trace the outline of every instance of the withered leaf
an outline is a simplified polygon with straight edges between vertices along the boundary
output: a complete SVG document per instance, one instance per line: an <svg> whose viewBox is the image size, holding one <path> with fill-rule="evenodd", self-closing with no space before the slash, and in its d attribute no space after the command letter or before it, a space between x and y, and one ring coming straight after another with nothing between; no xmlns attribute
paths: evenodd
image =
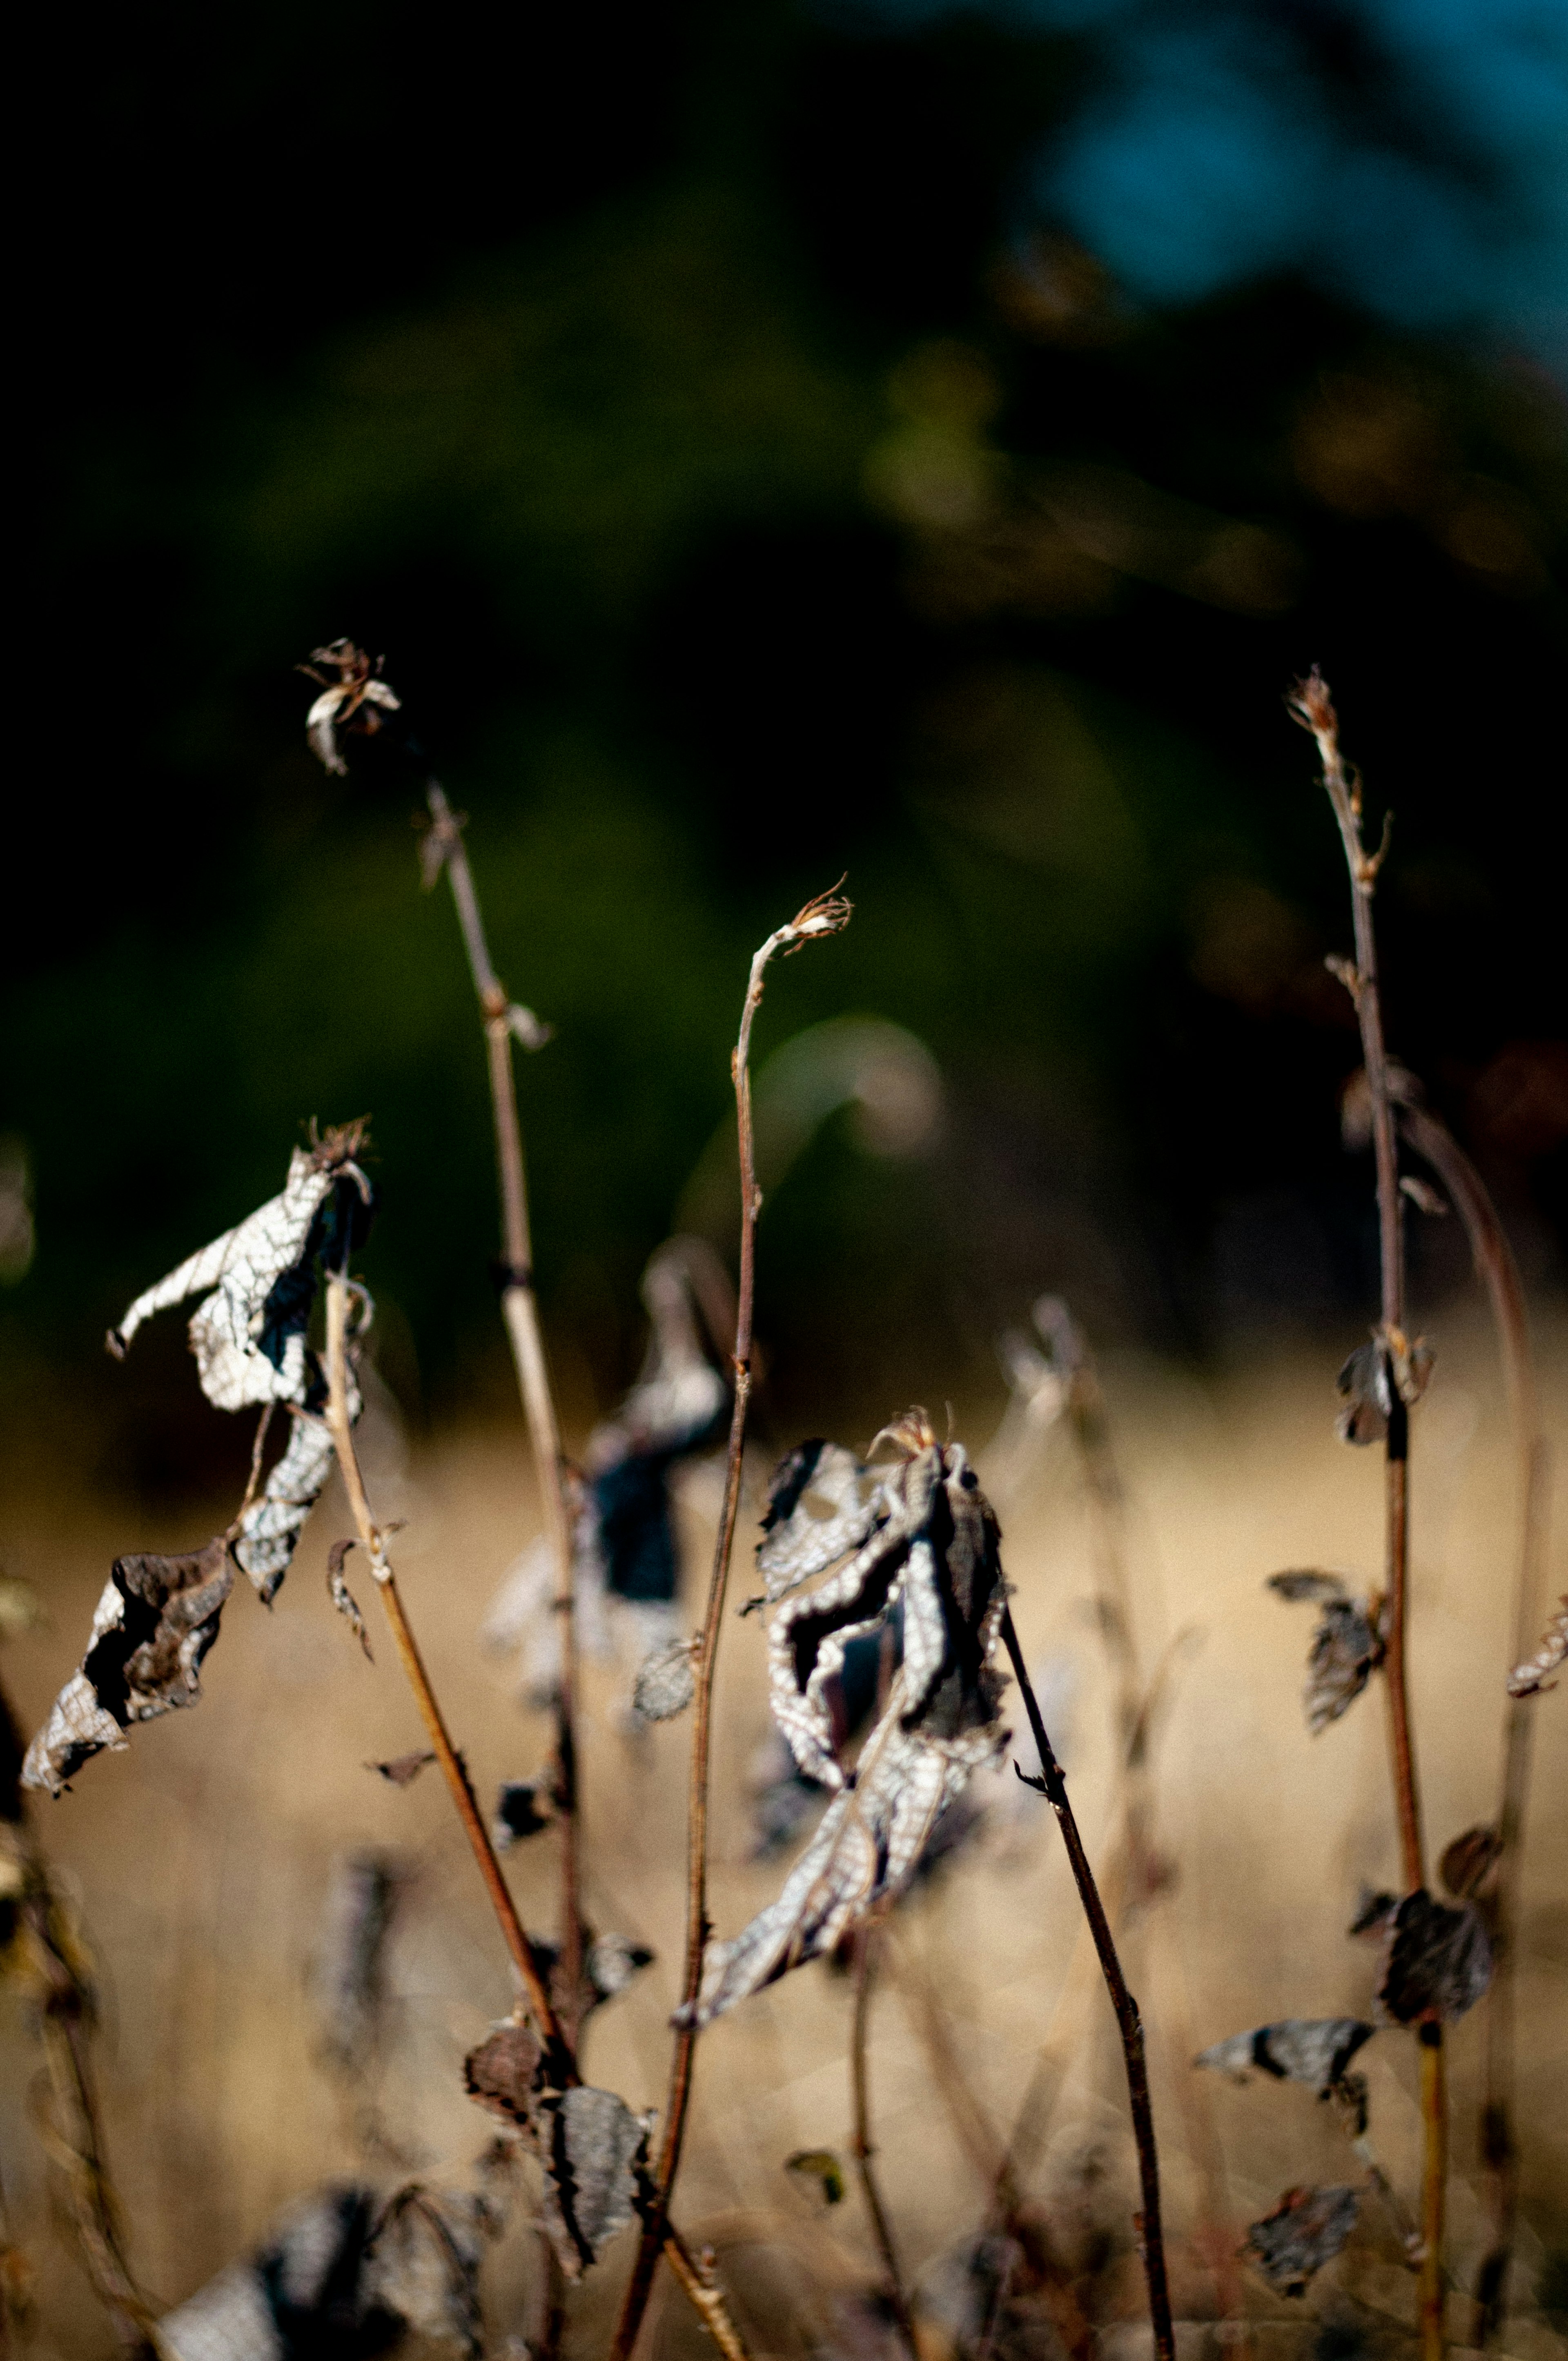
<svg viewBox="0 0 1568 2361"><path fill-rule="evenodd" d="M1323 2096L1343 2082L1351 2060L1376 2029L1372 2024L1351 2017L1324 2020L1288 2020L1259 2026L1216 2043L1199 2054L1194 2064L1222 2071L1245 2083L1254 2072L1305 2084Z"/></svg>
<svg viewBox="0 0 1568 2361"><path fill-rule="evenodd" d="M136 1555L116 1559L94 1614L90 1644L80 1667L61 1691L26 1756L22 1784L58 1795L81 1765L104 1747L120 1748L127 1727L195 1702L200 1695L199 1668L216 1637L235 1572L227 1545L220 1536L197 1552L178 1556Z"/></svg>
<svg viewBox="0 0 1568 2361"><path fill-rule="evenodd" d="M883 1514L879 1479L846 1447L817 1438L798 1445L779 1463L771 1482L757 1559L770 1605L865 1542Z"/></svg>
<svg viewBox="0 0 1568 2361"><path fill-rule="evenodd" d="M1255 2261L1271 2285L1286 2295L1301 2295L1313 2275L1343 2249L1355 2224L1359 2192L1352 2186L1288 2189L1270 2213L1252 2224L1240 2253Z"/></svg>
<svg viewBox="0 0 1568 2361"><path fill-rule="evenodd" d="M493 2026L488 2035L464 2059L464 2085L468 2094L499 2119L522 2131L532 2131L534 2078L543 2056L538 2042L528 2026L508 2017Z"/></svg>
<svg viewBox="0 0 1568 2361"><path fill-rule="evenodd" d="M1336 1420L1336 1433L1341 1441L1365 1447L1386 1438L1393 1398L1387 1356L1383 1345L1376 1339L1356 1348L1343 1363L1335 1383L1345 1405Z"/></svg>
<svg viewBox="0 0 1568 2361"><path fill-rule="evenodd" d="M652 2119L635 2116L616 2093L580 2085L563 2092L543 2092L535 2108L538 2150L544 2172L543 2225L568 2279L575 2280L597 2260L611 2239L639 2217L645 2201L647 2146Z"/></svg>
<svg viewBox="0 0 1568 2361"><path fill-rule="evenodd" d="M384 2298L372 2250L378 2204L370 2189L350 2186L322 2189L290 2210L256 2254L225 2268L159 2323L159 2345L177 2361L281 2361L289 2353L329 2352L336 2361L356 2361L389 2350L407 2323Z"/></svg>
<svg viewBox="0 0 1568 2361"><path fill-rule="evenodd" d="M411 1785L423 1769L438 1759L433 1751L417 1750L388 1761L367 1762L363 1766L375 1772L394 1786L401 1788Z"/></svg>
<svg viewBox="0 0 1568 2361"><path fill-rule="evenodd" d="M307 1348L306 1334L316 1289L316 1264L323 1258L335 1263L367 1234L373 1202L370 1185L353 1158L362 1142L362 1126L329 1132L319 1146L293 1151L283 1191L136 1298L110 1337L111 1347L122 1355L149 1315L210 1289L188 1325L203 1391L217 1408L231 1411L278 1400L303 1407L321 1387L320 1365Z"/></svg>
<svg viewBox="0 0 1568 2361"><path fill-rule="evenodd" d="M1351 1937L1367 1939L1380 1939L1398 1905L1399 1897L1390 1892L1362 1885L1354 1915L1346 1931Z"/></svg>
<svg viewBox="0 0 1568 2361"><path fill-rule="evenodd" d="M661 1721L677 1717L692 1702L696 1689L695 1661L699 1642L674 1641L651 1653L640 1668L633 1687L632 1699L635 1711L646 1721Z"/></svg>
<svg viewBox="0 0 1568 2361"><path fill-rule="evenodd" d="M324 1420L296 1411L286 1448L268 1473L258 1496L242 1511L233 1546L236 1559L265 1604L271 1601L291 1563L301 1532L334 1469L334 1447ZM359 1394L351 1376L349 1385L350 1418L358 1417Z"/></svg>
<svg viewBox="0 0 1568 2361"><path fill-rule="evenodd" d="M499 2224L488 2200L465 2191L434 2191L414 2181L395 2191L381 2213L369 2240L372 2282L378 2302L417 2337L457 2346L469 2361L481 2361L483 2323L478 2284L484 2235L493 2235Z"/></svg>
<svg viewBox="0 0 1568 2361"><path fill-rule="evenodd" d="M1568 1595L1563 1596L1560 1611L1551 1620L1536 1653L1515 1668L1508 1677L1507 1686L1509 1696L1519 1698L1540 1693L1557 1686L1549 1676L1561 1669L1568 1659Z"/></svg>
<svg viewBox="0 0 1568 2361"><path fill-rule="evenodd" d="M1432 1217L1445 1217L1450 1212L1449 1203L1440 1191L1419 1176L1406 1175L1400 1178L1400 1190L1420 1211Z"/></svg>
<svg viewBox="0 0 1568 2361"><path fill-rule="evenodd" d="M502 1851L554 1825L555 1816L550 1783L545 1778L528 1782L508 1782L499 1788L496 1811L491 1826L492 1839Z"/></svg>
<svg viewBox="0 0 1568 2361"><path fill-rule="evenodd" d="M375 2052L381 2027L387 1987L387 1951L398 1909L410 1877L406 1866L393 1854L368 1849L341 1857L334 1864L323 1909L315 1974L318 2000L323 2020L323 2048L328 2059L348 2073L359 2072Z"/></svg>
<svg viewBox="0 0 1568 2361"><path fill-rule="evenodd" d="M1461 2017L1483 1997L1491 1980L1492 1950L1481 1916L1470 1904L1453 1909L1420 1888L1402 1899L1386 1926L1384 1962L1376 1997L1380 2012L1388 2020L1408 2026L1431 2015L1450 2022Z"/></svg>
<svg viewBox="0 0 1568 2361"><path fill-rule="evenodd" d="M775 1720L804 1772L835 1792L815 1836L774 1901L733 1941L709 1943L693 2021L700 2025L799 1963L832 1949L853 1920L907 1883L940 1813L956 1800L975 1767L993 1757L1004 1736L997 1720L1003 1683L992 1667L1007 1594L999 1558L999 1528L960 1444L938 1445L924 1413L916 1411L887 1432L901 1458L878 1480L878 1521L859 1553L817 1590L779 1606L768 1636L770 1697ZM851 1776L838 1758L833 1700L849 1645L883 1623L902 1605L903 1657Z"/></svg>
<svg viewBox="0 0 1568 2361"><path fill-rule="evenodd" d="M1443 1851L1440 1864L1440 1876L1446 1890L1459 1901L1475 1900L1486 1886L1504 1848L1498 1832L1488 1826L1476 1826L1453 1839Z"/></svg>
<svg viewBox="0 0 1568 2361"><path fill-rule="evenodd" d="M587 1949L585 1964L587 1980L598 2003L608 2001L628 1988L635 1976L652 1962L655 1954L646 1947L618 1934L607 1934L592 1941Z"/></svg>
<svg viewBox="0 0 1568 2361"><path fill-rule="evenodd" d="M367 1659L373 1662L367 1630L361 1612L348 1587L344 1573L344 1564L347 1554L356 1544L355 1536L335 1542L329 1550L327 1563L327 1586L334 1606L345 1619L359 1641Z"/></svg>
<svg viewBox="0 0 1568 2361"><path fill-rule="evenodd" d="M1321 1610L1309 1652L1303 1705L1310 1730L1315 1735L1345 1712L1383 1662L1386 1642L1374 1621L1371 1601L1349 1598L1340 1578L1331 1574L1299 1571L1269 1576L1267 1585L1288 1601L1321 1601Z"/></svg>
<svg viewBox="0 0 1568 2361"><path fill-rule="evenodd" d="M845 2180L841 2161L834 2152L823 2149L795 2152L786 2159L784 2169L804 2187L808 2189L828 2207L842 2202L845 2193Z"/></svg>

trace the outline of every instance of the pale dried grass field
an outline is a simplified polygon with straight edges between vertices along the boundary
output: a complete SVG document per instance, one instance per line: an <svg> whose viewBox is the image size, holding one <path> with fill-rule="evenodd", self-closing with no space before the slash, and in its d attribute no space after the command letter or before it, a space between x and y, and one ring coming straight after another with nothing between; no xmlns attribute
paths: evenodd
<svg viewBox="0 0 1568 2361"><path fill-rule="evenodd" d="M195 1708L136 1731L128 1751L90 1763L60 1804L34 1806L43 1840L75 1899L104 1999L100 2059L108 2143L138 2277L159 2301L177 2302L258 2239L281 2207L330 2175L466 2177L492 2127L461 2092L461 2057L513 1998L506 1959L437 1774L399 1791L363 1766L421 1743L413 1708L359 1575L378 1657L372 1670L326 1598L325 1549L349 1525L334 1479L270 1614L237 1584ZM1190 2050L1269 2018L1368 2012L1374 1957L1343 1933L1361 1885L1396 1878L1380 1694L1313 1741L1298 1704L1311 1618L1264 1591L1271 1570L1321 1564L1377 1579L1382 1456L1333 1440L1332 1352L1293 1349L1203 1376L1128 1356L1103 1372L1129 1495L1138 1642L1146 1666L1184 1630L1157 1752L1159 1840L1179 1872L1174 1893L1126 1929L1127 1971L1148 2020L1179 2318L1212 2319L1216 2288L1197 2250ZM871 2030L875 2134L902 2260L926 2307L922 2343L943 2353L952 2274L941 2258L984 2220L988 2178L1047 2037L1062 2060L1028 2185L1058 2216L1121 2224L1108 2309L1135 2324L1144 2298L1126 2226L1135 2202L1120 2059L1102 1988L1084 1974L1079 1907L1048 1810L1007 1771L976 1782L986 1817L970 1842L897 1911ZM839 2297L874 2283L875 2255L856 2187L828 2213L783 2168L795 2150L850 2148L849 1980L817 1964L740 2005L704 2038L677 2213L688 2233L713 2240L760 2353L849 2352ZM1486 1332L1462 1310L1434 1326L1442 1357L1415 1432L1413 1686L1431 1846L1496 1811L1515 1548L1513 1466ZM505 1567L537 1524L520 1431L449 1433L404 1457L384 1411L366 1426L367 1473L378 1514L411 1520L396 1548L404 1597L481 1798L541 1764L547 1724L514 1701L512 1667L481 1653L476 1630ZM589 1920L652 1946L656 1963L592 2020L586 2070L640 2108L662 2103L683 1939L686 1721L629 1738L620 1718L630 1662L587 1669L584 1769ZM1568 2242L1568 1691L1538 1698L1520 1956L1519 2113L1524 2162L1519 2300L1503 2348L1528 2361L1564 2349L1530 2300L1542 2266ZM1108 1675L1091 1618L1091 1537L1069 1438L1058 1432L1002 1519L1017 1620L1097 1861L1114 1811ZM170 1516L20 1471L4 1518L8 1566L34 1584L49 1621L7 1650L6 1678L28 1730L75 1663L110 1559L126 1551L192 1546L233 1511L199 1497ZM12 2234L39 2266L36 2361L90 2361L114 2345L74 2256L28 2110L38 2050L16 2000L3 2016L0 2165ZM1223 2156L1231 2243L1292 2183L1360 2179L1343 2136L1307 2090L1203 2081ZM323 1959L336 1865L369 1850L400 1864L377 2065L354 2091L323 2058ZM729 1934L778 1889L781 1861L751 1861L754 1762L767 1731L760 1619L729 1621L718 1672L713 1910ZM1452 2257L1463 2285L1480 2250L1475 2123L1484 2008L1453 2031ZM1414 2044L1388 2034L1365 2051L1377 2150L1407 2193L1419 2174ZM1371 2219L1306 2300L1314 2330L1348 2293L1395 2331L1412 2287ZM486 2266L497 2353L523 2321L535 2242L514 2230ZM544 1834L507 1856L529 1926L555 1928L555 1840ZM569 2351L603 2351L629 2255L608 2261L578 2296ZM717 1478L691 1469L681 1499L688 1601L704 1583ZM1568 1326L1557 1319L1539 1338L1548 1432L1568 1434ZM653 2332L667 2356L702 2348L679 2297L665 2292ZM1305 2312L1248 2282L1263 2354ZM742 1520L732 1598L744 1598L762 1455ZM957 1433L982 1445L998 1406L959 1404ZM1568 1587L1561 1472L1549 1581ZM860 1444L900 1403L867 1404ZM921 2030L934 2000L945 2056Z"/></svg>

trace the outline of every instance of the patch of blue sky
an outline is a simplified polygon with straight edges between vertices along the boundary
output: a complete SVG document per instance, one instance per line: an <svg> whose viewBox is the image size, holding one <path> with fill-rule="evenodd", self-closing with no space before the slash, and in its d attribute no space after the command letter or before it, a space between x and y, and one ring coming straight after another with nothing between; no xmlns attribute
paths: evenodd
<svg viewBox="0 0 1568 2361"><path fill-rule="evenodd" d="M1033 216L1063 225L1102 258L1137 298L1156 303L1188 303L1279 273L1297 272L1403 328L1477 332L1568 366L1568 0L1312 0L1287 13L1267 0L859 0L856 17L895 34L967 12L1020 30L1080 37L1091 69L1077 111L1051 133L1023 181ZM1347 34L1369 68L1354 88L1329 72L1323 58Z"/></svg>

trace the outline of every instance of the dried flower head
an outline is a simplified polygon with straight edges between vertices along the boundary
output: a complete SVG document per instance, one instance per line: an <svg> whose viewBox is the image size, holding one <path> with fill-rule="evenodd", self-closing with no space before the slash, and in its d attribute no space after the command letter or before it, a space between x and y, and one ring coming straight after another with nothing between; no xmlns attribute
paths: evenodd
<svg viewBox="0 0 1568 2361"><path fill-rule="evenodd" d="M380 730L384 713L400 709L400 700L379 675L384 658L373 660L349 639L341 638L313 651L310 661L297 668L323 689L307 714L307 735L312 749L330 774L344 774L347 767L338 749L337 732L346 730L361 735L372 735Z"/></svg>

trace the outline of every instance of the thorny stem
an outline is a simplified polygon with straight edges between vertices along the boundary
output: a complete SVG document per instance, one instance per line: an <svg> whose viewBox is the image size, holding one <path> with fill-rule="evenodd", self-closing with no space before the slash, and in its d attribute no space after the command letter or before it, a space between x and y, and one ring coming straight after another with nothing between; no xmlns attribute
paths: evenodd
<svg viewBox="0 0 1568 2361"><path fill-rule="evenodd" d="M878 1927L869 1922L858 1927L854 1940L854 1991L850 2057L854 2114L852 2147L887 2284L887 2290L901 2334L916 2361L919 2356L912 2319L904 2290L891 2225L872 2165L875 2151L871 2127L868 2048L870 2005Z"/></svg>
<svg viewBox="0 0 1568 2361"><path fill-rule="evenodd" d="M1480 1173L1443 1124L1418 1102L1413 1086L1395 1077L1399 1127L1409 1145L1441 1179L1464 1225L1477 1274L1486 1288L1498 1340L1518 1456L1520 1502L1513 1638L1514 1662L1528 1653L1538 1620L1546 1534L1550 1461L1541 1421L1524 1293L1517 1261ZM1487 2188L1490 2241L1475 2281L1483 2340L1497 2334L1502 2320L1517 2201L1517 2154L1511 2123L1514 2070L1515 1935L1524 1822L1528 1797L1532 1713L1526 1699L1511 1698L1507 1714L1501 1792L1496 1830L1501 1850L1487 1905L1495 1963L1486 2004L1486 2037L1481 2147Z"/></svg>
<svg viewBox="0 0 1568 2361"><path fill-rule="evenodd" d="M567 2041L575 2044L581 1966L580 1860L583 1838L575 1740L576 1649L571 1513L557 1417L538 1318L523 1151L513 1054L512 1007L492 965L459 821L438 782L431 778L425 790L433 826L426 840L426 875L433 884L437 864L446 871L483 1018L497 1149L503 1246L500 1300L533 1453L538 1488L556 1571L556 1613L559 1624L557 1803L562 1833L562 2016ZM532 1037L536 1047L547 1037L535 1021Z"/></svg>
<svg viewBox="0 0 1568 2361"><path fill-rule="evenodd" d="M653 2204L649 2212L611 2351L610 2361L630 2361L649 2299L670 2194L679 2165L689 2102L697 2031L694 2019L710 1927L707 1910L707 1835L713 1686L740 1490L746 1423L752 1378L756 1224L762 1200L756 1178L750 1058L751 1027L763 995L765 971L777 951L792 952L810 939L839 931L849 921L852 906L834 890L807 903L787 925L773 932L753 957L730 1071L736 1101L741 1217L731 1415L723 1498L700 1647L696 1659L688 1807L687 1925L684 1982Z"/></svg>
<svg viewBox="0 0 1568 2361"><path fill-rule="evenodd" d="M563 2032L542 1965L521 1925L461 1757L453 1743L401 1602L383 1536L371 1515L348 1417L346 1380L347 1279L338 1270L329 1274L326 1304L326 1361L329 1392L328 1422L359 1541L367 1553L401 1663L534 2016L549 2080L560 2090L576 2086L580 2078L571 2045ZM747 2361L746 2350L729 2315L722 2293L692 2258L673 2225L662 2222L660 2241L677 2278L695 2307L719 2341L729 2361Z"/></svg>
<svg viewBox="0 0 1568 2361"><path fill-rule="evenodd" d="M1405 1892L1415 1892L1425 1885L1421 1812L1410 1725L1407 1668L1409 1530L1409 1413L1398 1382L1406 1352L1403 1228L1390 1078L1381 1016L1373 906L1377 876L1388 846L1389 819L1378 851L1368 855L1363 840L1361 788L1346 774L1339 743L1337 717L1327 685L1316 668L1288 699L1290 712L1315 739L1324 784L1339 829L1350 880L1356 959L1348 981L1359 1022L1376 1160L1381 1273L1381 1351L1388 1397L1386 1456L1386 1654L1383 1667L1388 1703L1391 1759ZM1446 2129L1441 2023L1434 2019L1420 2027L1423 2135L1422 2253L1418 2303L1423 2361L1441 2361L1443 2346L1442 2229L1445 2184Z"/></svg>
<svg viewBox="0 0 1568 2361"><path fill-rule="evenodd" d="M1023 1698L1042 1769L1038 1781L1016 1774L1047 1796L1055 1813L1121 2032L1134 2132L1137 2148L1143 2203L1140 2240L1156 2351L1161 2361L1175 2361L1175 2342L1164 2252L1157 2157L1142 2025L1135 2001L1127 1987L1108 1921L1069 1797L1065 1777L1054 1753L1025 1664L1009 1608L1003 1613L1002 1634Z"/></svg>

